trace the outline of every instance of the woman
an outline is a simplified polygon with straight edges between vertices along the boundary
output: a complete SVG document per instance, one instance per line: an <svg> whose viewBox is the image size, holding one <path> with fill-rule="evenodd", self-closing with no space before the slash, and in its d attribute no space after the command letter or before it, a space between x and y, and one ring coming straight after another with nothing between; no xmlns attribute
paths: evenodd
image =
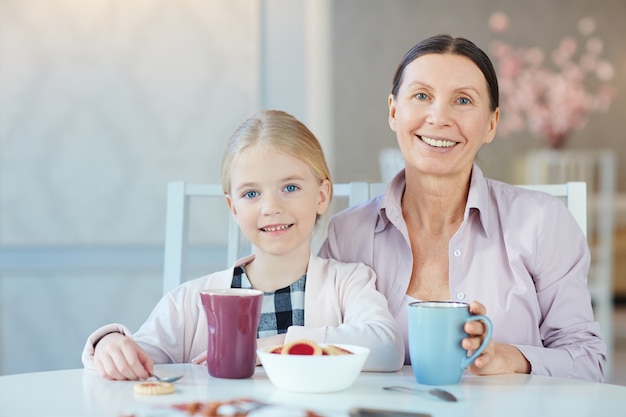
<svg viewBox="0 0 626 417"><path fill-rule="evenodd" d="M497 78L492 63L482 50L466 39L440 35L423 40L408 51L397 69L388 101L390 127L395 133L407 167L392 180L386 193L361 206L348 209L331 219L328 236L319 254L343 261L366 263L377 272L377 288L386 295L391 311L407 339L407 306L412 300L454 300L470 302L472 314L489 314L494 326L493 340L485 351L469 368L474 374L528 373L602 381L606 352L598 324L594 319L586 280L590 259L586 238L562 202L544 193L530 191L485 178L474 160L479 149L494 139L499 118ZM485 329L480 322L465 325L468 335L462 346L470 351L478 347Z"/></svg>

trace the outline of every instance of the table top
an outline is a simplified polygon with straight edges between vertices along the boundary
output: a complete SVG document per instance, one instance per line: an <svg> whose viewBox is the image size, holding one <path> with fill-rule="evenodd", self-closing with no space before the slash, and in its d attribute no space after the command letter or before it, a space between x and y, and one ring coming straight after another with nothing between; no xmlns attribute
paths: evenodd
<svg viewBox="0 0 626 417"><path fill-rule="evenodd" d="M394 385L417 387L410 365L400 371L391 373L362 372L354 385L343 391L321 394L305 394L275 389L260 366L252 378L241 380L217 379L209 376L205 366L186 364L156 365L155 372L162 377L182 374L186 375L176 384L175 394L156 396L137 396L132 392L136 381L111 381L103 379L93 371L78 369L0 376L0 416L22 417L117 417L127 412L153 410L160 405L196 401L230 400L236 398L253 398L274 404L305 407L327 417L348 417L349 410L354 407L377 408L426 413L434 416L512 416L555 415L568 417L585 416L623 416L626 409L626 387L621 386L557 378L514 374L483 377L465 374L459 384L441 387L451 392L459 399L456 403L445 402L425 395L400 393L383 390L383 386Z"/></svg>

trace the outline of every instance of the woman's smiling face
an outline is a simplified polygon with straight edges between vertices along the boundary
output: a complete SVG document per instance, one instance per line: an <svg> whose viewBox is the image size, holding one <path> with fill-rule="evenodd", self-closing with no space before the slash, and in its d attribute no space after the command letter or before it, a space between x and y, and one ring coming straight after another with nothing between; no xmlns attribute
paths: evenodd
<svg viewBox="0 0 626 417"><path fill-rule="evenodd" d="M421 55L405 67L403 80L397 95L389 97L389 123L392 130L396 132L398 143L408 167L424 174L443 176L456 175L469 172L479 149L485 143L491 142L495 135L500 110L491 111L489 92L486 79L480 70L469 58L454 54L433 54Z"/></svg>

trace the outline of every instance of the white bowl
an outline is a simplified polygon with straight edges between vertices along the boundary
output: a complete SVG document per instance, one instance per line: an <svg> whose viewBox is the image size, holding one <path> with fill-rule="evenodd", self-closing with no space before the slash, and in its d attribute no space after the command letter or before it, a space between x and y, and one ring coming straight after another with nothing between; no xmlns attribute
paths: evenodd
<svg viewBox="0 0 626 417"><path fill-rule="evenodd" d="M261 348L256 351L270 381L278 388L289 391L307 393L317 393L343 390L351 386L357 379L370 352L369 348L354 345L342 344L333 344L352 352L352 354L311 356L307 355L284 355L269 352L278 346ZM318 344L323 347L327 344Z"/></svg>

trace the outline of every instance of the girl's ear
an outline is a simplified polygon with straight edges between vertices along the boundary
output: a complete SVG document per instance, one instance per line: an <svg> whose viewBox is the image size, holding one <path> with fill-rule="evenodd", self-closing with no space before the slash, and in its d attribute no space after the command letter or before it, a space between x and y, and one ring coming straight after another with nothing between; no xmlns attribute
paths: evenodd
<svg viewBox="0 0 626 417"><path fill-rule="evenodd" d="M225 194L225 198L228 209L235 219L237 218L237 212L236 208L233 203L232 198L229 194Z"/></svg>
<svg viewBox="0 0 626 417"><path fill-rule="evenodd" d="M317 206L317 215L321 215L325 213L330 203L331 191L331 184L329 180L325 178L320 185Z"/></svg>

